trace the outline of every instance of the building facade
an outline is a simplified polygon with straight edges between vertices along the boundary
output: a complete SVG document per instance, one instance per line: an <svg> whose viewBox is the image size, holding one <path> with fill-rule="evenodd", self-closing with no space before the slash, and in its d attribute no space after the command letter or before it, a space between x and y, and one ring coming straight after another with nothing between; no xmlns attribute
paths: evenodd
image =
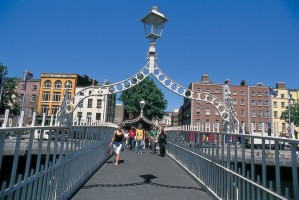
<svg viewBox="0 0 299 200"><path fill-rule="evenodd" d="M31 125L32 121L33 113L38 111L38 106L40 88L40 79L32 79L26 81L26 83L23 79L19 79L18 81L17 88L17 93L21 96L15 100L19 101L18 102L20 106L21 112L23 109L24 113L24 117L23 122L26 125Z"/></svg>
<svg viewBox="0 0 299 200"><path fill-rule="evenodd" d="M116 94L105 95L89 96L90 95L89 90L84 90L83 91L84 87L77 87L76 90L76 94L79 94L75 96L74 105L78 107L73 111L73 121L76 123L96 123L102 121L111 122L113 123L115 119L116 96ZM92 89L94 93L99 94L104 90L102 89Z"/></svg>
<svg viewBox="0 0 299 200"><path fill-rule="evenodd" d="M124 105L120 104L116 104L115 111L115 116L114 123L119 124L121 124L124 120Z"/></svg>
<svg viewBox="0 0 299 200"><path fill-rule="evenodd" d="M269 89L260 83L255 86L247 86L246 82L245 80L241 81L240 85L230 85L230 81L228 79L223 83L215 83L211 82L207 74L203 74L200 82L194 82L190 84L189 89L199 92L209 93L215 96L224 103L224 92L226 84L230 89L230 96L232 101L233 109L240 124L240 128L243 127L245 132L251 131L251 124L253 124L253 131L262 131L262 124L265 123L264 130L267 131L267 125L271 122L270 109L270 104L271 96L269 96ZM188 99L184 99L184 103L180 109L180 120L182 125L194 125L203 127L207 130L212 129L213 125L216 127L221 127L224 120L220 117L219 113L211 103Z"/></svg>
<svg viewBox="0 0 299 200"><path fill-rule="evenodd" d="M57 116L56 115L59 109L62 101L64 97L64 94L67 88L69 89L69 98L73 97L75 93L77 87L91 85L94 81L85 75L81 76L77 74L68 74L46 73L42 73L41 76L40 89L38 105L38 112L41 116L45 112L48 120L51 115Z"/></svg>
<svg viewBox="0 0 299 200"><path fill-rule="evenodd" d="M274 95L272 99L272 118L273 124L279 136L285 137L289 137L290 135L290 131L289 122L287 121L281 120L280 117L281 116L283 112L288 111L288 108L290 104L294 103L298 103L299 97L299 90L293 89L290 90L286 88L286 86L284 82L277 82L275 90L277 95ZM298 127L294 127L297 132L299 131Z"/></svg>

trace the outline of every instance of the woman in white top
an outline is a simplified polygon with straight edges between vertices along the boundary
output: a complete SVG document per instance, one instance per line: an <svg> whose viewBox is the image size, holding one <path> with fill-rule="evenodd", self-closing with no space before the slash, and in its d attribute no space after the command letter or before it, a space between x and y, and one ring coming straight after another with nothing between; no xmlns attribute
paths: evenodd
<svg viewBox="0 0 299 200"><path fill-rule="evenodd" d="M114 134L111 141L109 146L111 147L112 145L112 149L115 154L115 165L118 165L119 163L120 152L122 148L123 142L123 140L124 134L122 130L122 126L120 125L119 125L117 130L114 131Z"/></svg>

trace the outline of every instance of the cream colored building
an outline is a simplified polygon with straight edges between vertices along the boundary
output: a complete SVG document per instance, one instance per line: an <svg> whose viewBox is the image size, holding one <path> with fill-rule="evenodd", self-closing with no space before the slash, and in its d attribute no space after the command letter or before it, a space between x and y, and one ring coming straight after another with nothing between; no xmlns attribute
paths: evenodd
<svg viewBox="0 0 299 200"><path fill-rule="evenodd" d="M275 91L277 91L277 96L272 96L272 107L271 105L272 111L272 122L273 129L272 127L272 132L277 133L281 136L285 137L289 137L289 131L288 133L289 123L285 121L280 119L281 113L288 110L289 103L289 91L286 87L284 82L278 82L276 85ZM298 103L299 97L299 90L290 90L291 97L295 100L290 101L290 103ZM295 127L295 130L298 131L299 127Z"/></svg>
<svg viewBox="0 0 299 200"><path fill-rule="evenodd" d="M76 90L76 94L74 101L74 105L77 105L77 108L74 110L73 115L73 122L84 123L96 123L100 121L112 122L113 124L115 116L116 99L116 95L114 94L107 95L89 96L89 90L82 90L86 87L77 87ZM100 94L100 90L98 89L93 89L94 93L96 94Z"/></svg>

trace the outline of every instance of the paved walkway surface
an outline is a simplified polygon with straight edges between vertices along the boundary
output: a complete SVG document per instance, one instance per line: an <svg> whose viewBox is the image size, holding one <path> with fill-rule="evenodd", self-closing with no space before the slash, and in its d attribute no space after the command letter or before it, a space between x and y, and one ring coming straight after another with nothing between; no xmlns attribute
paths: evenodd
<svg viewBox="0 0 299 200"><path fill-rule="evenodd" d="M133 200L137 199L148 200L154 200L158 199L169 200L205 200L212 199L192 178L169 157L161 157L156 154L152 155L149 150L144 150L144 154L140 154L126 150L120 154L120 164L117 166L114 165L114 156L109 159L80 189L72 198L72 200L93 200L97 199L112 200L124 200L128 199Z"/></svg>

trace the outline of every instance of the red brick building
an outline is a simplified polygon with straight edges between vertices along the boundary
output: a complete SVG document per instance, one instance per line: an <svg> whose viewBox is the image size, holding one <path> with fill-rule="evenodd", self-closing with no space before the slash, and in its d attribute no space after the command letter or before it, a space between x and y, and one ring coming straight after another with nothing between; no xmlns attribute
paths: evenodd
<svg viewBox="0 0 299 200"><path fill-rule="evenodd" d="M199 92L205 92L214 95L224 102L224 93L225 85L229 85L230 89L230 96L232 100L232 104L241 128L243 123L245 126L245 131L251 130L250 124L254 122L254 131L261 131L262 123L268 124L270 121L270 108L269 104L270 100L268 94L268 87L264 86L260 83L255 86L247 86L246 82L245 80L241 81L240 85L230 85L230 81L228 79L223 83L215 83L211 82L207 74L203 74L201 81L191 83L188 89ZM188 99L186 97L183 104L180 109L180 119L181 125L200 125L204 124L204 126L212 128L213 124L219 125L221 128L223 121L218 112L212 104L207 102ZM265 126L265 130L268 128Z"/></svg>

